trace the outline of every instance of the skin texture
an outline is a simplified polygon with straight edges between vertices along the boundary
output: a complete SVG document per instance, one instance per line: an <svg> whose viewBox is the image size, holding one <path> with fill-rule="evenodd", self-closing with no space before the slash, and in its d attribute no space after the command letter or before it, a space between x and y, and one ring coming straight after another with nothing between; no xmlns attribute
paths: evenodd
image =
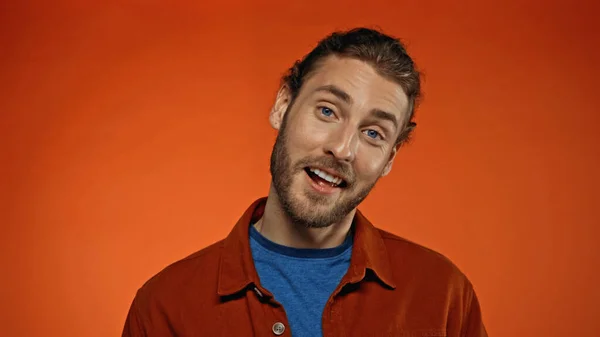
<svg viewBox="0 0 600 337"><path fill-rule="evenodd" d="M372 66L360 60L330 56L321 62L305 81L294 102L286 85L280 88L270 115L270 123L278 132L271 159L272 180L264 215L254 226L270 240L283 245L299 248L330 248L340 244L349 232L356 208L366 197L381 177L390 173L398 148L396 141L407 114L408 100L400 85L378 74ZM345 186L336 188L326 187L322 190L314 184L305 170L308 166L326 170L343 179Z"/></svg>

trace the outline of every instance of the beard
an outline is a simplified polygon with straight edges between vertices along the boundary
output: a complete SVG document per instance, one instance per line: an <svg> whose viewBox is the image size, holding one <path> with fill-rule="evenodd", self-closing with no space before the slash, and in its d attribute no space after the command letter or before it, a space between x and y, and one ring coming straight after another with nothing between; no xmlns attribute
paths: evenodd
<svg viewBox="0 0 600 337"><path fill-rule="evenodd" d="M272 182L283 210L293 223L299 225L310 228L324 228L341 221L345 217L365 199L374 186L377 180L372 182L361 188L355 185L356 180L351 166L347 163L338 161L331 156L313 157L304 158L295 163L292 162L287 145L287 112L284 117L274 145L270 160L270 172L272 176ZM329 197L316 192L312 193L301 191L292 191L292 184L294 176L299 173L305 174L304 169L310 166L318 166L334 170L346 177L347 186L342 187L341 198L332 203ZM301 200L301 193L307 200Z"/></svg>

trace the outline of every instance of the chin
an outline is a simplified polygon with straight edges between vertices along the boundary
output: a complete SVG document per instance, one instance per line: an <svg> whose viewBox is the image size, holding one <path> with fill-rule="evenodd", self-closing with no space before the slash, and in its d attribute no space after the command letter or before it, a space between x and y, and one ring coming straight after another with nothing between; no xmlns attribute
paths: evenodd
<svg viewBox="0 0 600 337"><path fill-rule="evenodd" d="M312 185L304 172L300 174L294 175L289 185L280 185L281 189L276 191L281 205L282 209L292 221L302 227L317 228L324 228L341 221L351 212L359 201L360 197L353 198L350 189L355 190L351 187L340 188L337 190L324 192Z"/></svg>
<svg viewBox="0 0 600 337"><path fill-rule="evenodd" d="M294 197L291 201L290 207L286 211L293 221L304 227L313 228L325 228L341 221L346 217L350 210L333 198L326 197L322 200L315 199L314 197L304 194L304 195Z"/></svg>

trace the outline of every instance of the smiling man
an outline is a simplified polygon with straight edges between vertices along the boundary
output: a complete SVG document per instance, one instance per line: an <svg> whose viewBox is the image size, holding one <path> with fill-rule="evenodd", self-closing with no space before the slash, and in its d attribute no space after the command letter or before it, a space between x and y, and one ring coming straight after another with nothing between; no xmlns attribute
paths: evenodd
<svg viewBox="0 0 600 337"><path fill-rule="evenodd" d="M420 76L407 52L398 40L375 30L360 28L334 33L321 41L314 50L293 66L283 80L270 114L270 123L278 132L270 163L272 182L267 197L254 200L227 237L164 269L141 287L133 301L123 331L124 337L159 336L452 336L478 337L487 336L477 297L469 280L451 261L436 252L375 227L357 208L382 176L389 174L396 155L416 125L413 121L415 105L420 93Z"/></svg>

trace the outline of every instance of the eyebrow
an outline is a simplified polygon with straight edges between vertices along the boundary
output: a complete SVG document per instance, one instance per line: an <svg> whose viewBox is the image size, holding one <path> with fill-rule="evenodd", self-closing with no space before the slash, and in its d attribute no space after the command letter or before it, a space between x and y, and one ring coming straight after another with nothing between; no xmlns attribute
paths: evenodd
<svg viewBox="0 0 600 337"><path fill-rule="evenodd" d="M398 123L396 118L394 114L378 109L373 109L370 114L374 117L378 119L381 119L389 121L393 123L395 129L398 129Z"/></svg>
<svg viewBox="0 0 600 337"><path fill-rule="evenodd" d="M321 86L314 90L314 92L318 92L323 91L332 94L341 100L350 105L353 101L349 94L344 91L340 88L334 85L325 85ZM370 115L375 118L389 121L393 124L395 129L398 129L398 122L394 114L376 108L371 110Z"/></svg>
<svg viewBox="0 0 600 337"><path fill-rule="evenodd" d="M346 103L350 104L352 103L352 99L349 94L344 91L340 88L334 85L323 85L325 86L321 86L314 90L314 92L324 91L332 94L338 98Z"/></svg>

